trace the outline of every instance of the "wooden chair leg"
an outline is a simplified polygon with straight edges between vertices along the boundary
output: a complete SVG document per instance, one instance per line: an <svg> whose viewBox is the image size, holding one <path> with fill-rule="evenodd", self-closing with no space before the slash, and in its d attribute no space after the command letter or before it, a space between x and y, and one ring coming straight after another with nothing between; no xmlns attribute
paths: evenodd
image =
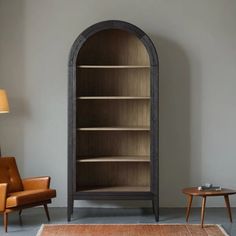
<svg viewBox="0 0 236 236"><path fill-rule="evenodd" d="M4 226L5 232L7 232L8 224L8 213L6 212L4 212Z"/></svg>
<svg viewBox="0 0 236 236"><path fill-rule="evenodd" d="M23 225L22 218L21 219L22 209L20 209L19 212L19 222L21 226Z"/></svg>
<svg viewBox="0 0 236 236"><path fill-rule="evenodd" d="M50 218L48 209L47 204L44 204L44 207L45 211L48 221L50 221Z"/></svg>

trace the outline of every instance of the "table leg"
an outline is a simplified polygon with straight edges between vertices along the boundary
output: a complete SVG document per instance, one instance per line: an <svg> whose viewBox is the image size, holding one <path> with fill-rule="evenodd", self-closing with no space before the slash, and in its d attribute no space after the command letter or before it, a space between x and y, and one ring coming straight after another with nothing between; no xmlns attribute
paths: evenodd
<svg viewBox="0 0 236 236"><path fill-rule="evenodd" d="M230 220L231 224L232 222L232 215L230 205L229 196L228 195L224 195L224 197L226 205L228 212Z"/></svg>
<svg viewBox="0 0 236 236"><path fill-rule="evenodd" d="M186 222L188 222L189 217L192 203L193 196L192 195L188 195L188 204L186 214Z"/></svg>
<svg viewBox="0 0 236 236"><path fill-rule="evenodd" d="M201 226L203 229L204 218L205 210L206 200L206 196L203 196L202 201L201 217Z"/></svg>

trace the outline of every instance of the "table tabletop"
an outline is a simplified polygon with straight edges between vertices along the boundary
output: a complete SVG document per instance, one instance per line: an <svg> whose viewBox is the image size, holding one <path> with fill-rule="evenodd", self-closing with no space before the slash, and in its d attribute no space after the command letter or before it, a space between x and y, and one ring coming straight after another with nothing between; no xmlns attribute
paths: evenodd
<svg viewBox="0 0 236 236"><path fill-rule="evenodd" d="M185 188L181 191L185 194L195 196L222 196L227 195L236 194L236 190L225 188L220 189L222 190L198 190L198 187L192 187L188 188Z"/></svg>

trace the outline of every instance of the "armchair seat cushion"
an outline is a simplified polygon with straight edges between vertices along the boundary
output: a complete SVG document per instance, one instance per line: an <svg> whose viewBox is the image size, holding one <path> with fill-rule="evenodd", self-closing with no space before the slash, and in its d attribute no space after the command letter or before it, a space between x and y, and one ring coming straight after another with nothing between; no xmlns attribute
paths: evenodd
<svg viewBox="0 0 236 236"><path fill-rule="evenodd" d="M56 190L52 189L40 189L36 190L27 190L23 191L15 192L8 194L8 196L6 200L6 208L11 208L29 204L38 202L48 200L52 198L56 197Z"/></svg>

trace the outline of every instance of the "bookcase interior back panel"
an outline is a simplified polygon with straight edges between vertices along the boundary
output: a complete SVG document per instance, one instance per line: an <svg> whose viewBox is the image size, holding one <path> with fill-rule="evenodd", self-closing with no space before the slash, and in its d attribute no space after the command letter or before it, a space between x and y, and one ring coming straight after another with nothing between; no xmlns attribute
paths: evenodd
<svg viewBox="0 0 236 236"><path fill-rule="evenodd" d="M99 32L95 34L89 38L81 49L78 58L78 65L84 64L85 65L149 65L149 56L145 47L143 44L134 34L126 32L127 31L116 29L111 29L105 30Z"/></svg>
<svg viewBox="0 0 236 236"><path fill-rule="evenodd" d="M77 159L82 158L88 157L105 156L136 156L137 158L140 156L148 156L149 158L150 152L150 137L149 132L142 131L140 132L127 131L125 132L114 131L98 132L88 131L88 132L84 131L78 133L77 142Z"/></svg>
<svg viewBox="0 0 236 236"><path fill-rule="evenodd" d="M77 96L145 96L150 97L150 69L148 68L102 68L79 68L77 71Z"/></svg>
<svg viewBox="0 0 236 236"><path fill-rule="evenodd" d="M79 115L77 118L77 123L78 127L102 127L111 126L120 127L118 126L124 127L128 126L129 127L140 127L138 126L150 127L150 111L149 100L78 100L77 102L78 110L80 110Z"/></svg>
<svg viewBox="0 0 236 236"><path fill-rule="evenodd" d="M110 187L123 186L131 186L133 187L144 186L150 190L150 136L149 132L150 122L150 71L149 58L146 49L140 40L134 35L122 30L104 30L90 37L80 50L77 61L77 78L76 93L77 99L76 106L77 114L76 118L77 134L77 143L76 147L77 159L76 177L77 181L77 191L86 188L91 190L96 186ZM147 127L147 131L125 131L125 127ZM116 128L123 127L124 131L104 131L98 129L104 127ZM80 128L98 128L97 130L89 131L85 131Z"/></svg>
<svg viewBox="0 0 236 236"><path fill-rule="evenodd" d="M133 187L138 186L142 186L150 189L150 177L149 164L137 163L84 163L79 165L78 164L77 180L78 178L77 185L77 189L79 190L84 188L91 189L95 187L102 187L131 186Z"/></svg>

